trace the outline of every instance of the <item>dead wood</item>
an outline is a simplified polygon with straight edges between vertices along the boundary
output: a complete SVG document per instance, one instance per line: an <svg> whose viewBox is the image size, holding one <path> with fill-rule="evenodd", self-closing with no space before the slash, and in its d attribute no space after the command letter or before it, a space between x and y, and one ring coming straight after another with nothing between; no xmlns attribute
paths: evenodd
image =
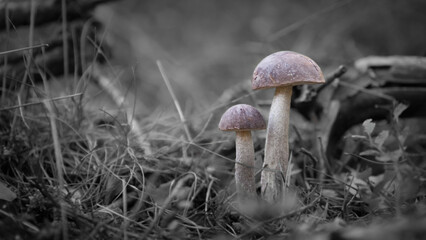
<svg viewBox="0 0 426 240"><path fill-rule="evenodd" d="M400 117L403 118L422 118L426 117L426 76L426 58L422 57L402 56L392 56L390 57L369 57L358 60L355 64L355 68L359 72L356 74L351 74L344 79L322 89L319 98L324 109L321 116L318 124L321 131L322 142L325 146L326 154L329 158L335 158L339 159L341 152L339 145L347 130L353 126L361 123L365 120L371 118L375 120L391 119L393 106L397 103L401 102L409 106Z"/></svg>
<svg viewBox="0 0 426 240"><path fill-rule="evenodd" d="M393 102L386 98L381 97L380 95L388 96L409 106L400 117L402 118L419 117L426 117L426 105L424 104L426 101L426 88L412 87L394 87L390 88L378 89L373 90L378 94L374 95L368 92L360 92L357 94L340 102L338 113L334 121L330 123L332 126L328 134L328 140L326 150L327 156L332 156L341 155L338 151L338 146L346 131L351 127L362 122L367 119L371 118L374 120L379 120L388 119L393 116L391 111Z"/></svg>
<svg viewBox="0 0 426 240"><path fill-rule="evenodd" d="M24 25L30 25L31 0L6 0L6 3L2 3L0 6L0 30L6 30L6 15L15 28ZM57 22L60 26L61 14L61 0L35 0L37 14L35 18L35 25L37 26L51 22ZM102 3L108 2L113 0L75 0L73 1L67 1L67 20L70 21L77 19L85 19L89 18L94 7Z"/></svg>
<svg viewBox="0 0 426 240"><path fill-rule="evenodd" d="M61 7L61 0L35 1L36 7L35 24L33 34L32 46L43 44L49 45L45 47L34 48L30 50L20 51L4 54L0 58L0 76L6 89L14 91L22 80L25 73L29 73L32 79L36 83L41 80L41 75L45 75L47 79L64 75L65 71L69 74L74 74L81 75L85 67L83 63L90 63L100 58L95 59L96 56L102 56L97 54L99 46L95 39L96 29L98 23L94 21L88 21L95 6L99 4L111 1L112 0L89 0L67 1L67 23L65 40L63 37L63 31ZM29 47L30 26L31 0L23 0L19 1L10 1L0 6L0 19L8 18L9 25L5 31L5 21L0 21L0 52L2 52ZM65 55L64 47L68 48ZM68 63L65 69L65 62ZM88 27L89 30L83 30ZM85 41L84 45L81 41Z"/></svg>
<svg viewBox="0 0 426 240"><path fill-rule="evenodd" d="M412 56L391 56L385 57L372 56L360 59L355 62L355 67L360 71L364 73L368 72L372 78L376 78L380 85L384 85L388 83L407 84L419 84L426 85L426 81L423 80L426 79L426 57Z"/></svg>

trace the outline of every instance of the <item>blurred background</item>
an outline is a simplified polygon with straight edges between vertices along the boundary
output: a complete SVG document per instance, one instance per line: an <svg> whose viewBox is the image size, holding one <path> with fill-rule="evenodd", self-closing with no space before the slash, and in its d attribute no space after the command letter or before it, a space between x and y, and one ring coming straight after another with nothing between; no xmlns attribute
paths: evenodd
<svg viewBox="0 0 426 240"><path fill-rule="evenodd" d="M111 65L119 66L129 73L122 75L122 82L130 81L137 98L150 108L158 106L171 104L172 101L156 64L156 60L161 60L180 101L201 106L208 106L226 89L242 81L249 81L254 68L262 58L275 51L286 50L294 51L307 55L317 62L326 74L342 64L350 66L356 59L371 55L426 55L426 1L422 0L384 0L342 1L330 0L308 1L273 0L267 1L226 0L210 1L204 0L160 1L144 1L130 0L114 2L96 7L94 14L104 27L104 32L99 38L112 49Z"/></svg>
<svg viewBox="0 0 426 240"><path fill-rule="evenodd" d="M0 77L2 81L1 100L15 99L14 91L19 90L22 97L23 86L28 86L35 92L33 101L58 95L65 96L84 91L89 112L119 112L123 105L133 109L137 115L146 116L159 109L164 112L172 108L175 115L173 101L156 61L161 62L182 107L187 114L202 111L209 112L209 107L228 89L243 82L249 83L254 68L261 59L275 51L289 50L305 54L317 62L326 75L342 64L350 67L356 59L372 55L386 56L393 55L426 55L426 0L361 0L333 0L301 1L279 0L260 1L236 0L231 1L185 0L178 1L166 0L147 1L131 0L79 0L66 2L65 15L61 10L63 0L20 0L0 2L0 18L8 21L0 21L0 52L49 43L48 47L6 54L0 58ZM100 83L87 76L96 61L96 75L108 80ZM34 64L27 64L22 60L32 54ZM50 85L47 91L43 78L47 79ZM28 85L29 79L39 86L35 87ZM125 104L117 104L121 98L125 99ZM66 15L68 27L62 24ZM36 27L31 31L32 22ZM34 12L34 21L30 20ZM266 95L273 93L266 91Z"/></svg>

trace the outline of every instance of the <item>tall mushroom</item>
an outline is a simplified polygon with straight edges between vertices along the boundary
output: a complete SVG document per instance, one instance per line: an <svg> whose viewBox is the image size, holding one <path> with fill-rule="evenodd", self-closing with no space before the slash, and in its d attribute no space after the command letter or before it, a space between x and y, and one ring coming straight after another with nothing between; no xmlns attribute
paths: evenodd
<svg viewBox="0 0 426 240"><path fill-rule="evenodd" d="M262 116L256 108L246 104L238 104L230 108L223 114L219 123L219 129L223 131L236 131L236 154L235 175L235 179L238 196L255 196L256 192L255 186L254 169L254 150L251 133L252 130L264 129L266 128L266 124Z"/></svg>
<svg viewBox="0 0 426 240"><path fill-rule="evenodd" d="M261 175L262 195L267 201L272 202L277 200L282 197L284 187L283 183L287 172L289 156L288 136L289 128L289 119L292 91L292 87L296 85L309 84L316 84L325 82L321 69L313 60L303 55L289 51L281 51L272 54L266 57L258 64L253 73L252 86L253 89L276 88L270 109L265 147L264 170Z"/></svg>

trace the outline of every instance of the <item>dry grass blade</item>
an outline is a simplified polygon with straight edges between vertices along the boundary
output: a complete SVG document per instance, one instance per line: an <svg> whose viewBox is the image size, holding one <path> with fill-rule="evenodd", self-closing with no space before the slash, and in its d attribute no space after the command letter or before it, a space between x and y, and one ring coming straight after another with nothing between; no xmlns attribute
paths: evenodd
<svg viewBox="0 0 426 240"><path fill-rule="evenodd" d="M163 79L172 98L174 102L176 108L178 112L179 116L184 128L185 134L186 132L187 140L190 142L192 142L192 138L188 127L187 122L181 108L178 100L175 94L168 78L166 74L163 66L161 62L162 61L157 60L156 62Z"/></svg>
<svg viewBox="0 0 426 240"><path fill-rule="evenodd" d="M144 150L145 154L152 154L152 152L150 144L145 137L141 128L140 123L133 118L133 113L132 108L129 107L130 104L128 104L125 97L122 92L113 86L113 80L102 74L96 66L93 66L91 69L96 77L99 84L111 97L117 106L122 106L124 105L126 113L127 119L129 125L131 130L136 137L139 143L140 147Z"/></svg>
<svg viewBox="0 0 426 240"><path fill-rule="evenodd" d="M148 228L145 232L141 239L146 239L160 219L165 212L167 208L172 201L175 197L182 189L184 185L188 180L193 178L193 177L192 173L188 175L183 177L178 181L170 194L164 202L164 203L159 212L152 221Z"/></svg>
<svg viewBox="0 0 426 240"><path fill-rule="evenodd" d="M56 163L56 167L58 182L58 186L60 190L64 189L64 162L60 144L58 131L54 112L53 107L51 102L45 102L45 105L49 113L49 117L54 148L54 151ZM62 231L62 239L68 240L68 225L66 212L64 204L62 200L60 200L61 215Z"/></svg>
<svg viewBox="0 0 426 240"><path fill-rule="evenodd" d="M64 74L66 77L69 73L69 65L68 60L69 62L68 46L68 42L67 37L68 39L67 26L67 17L66 4L66 0L62 0L61 2L61 6L62 26L62 33L63 53L63 58Z"/></svg>
<svg viewBox="0 0 426 240"><path fill-rule="evenodd" d="M2 108L1 107L0 111L11 110L19 108L21 108L35 105L42 104L46 104L47 102L51 102L55 101L62 100L70 98L77 97L81 96L83 93L77 93L71 95L58 97L54 98L47 99L43 101L39 102L34 102L30 103L20 104L14 106ZM18 100L20 103L20 99L18 96Z"/></svg>
<svg viewBox="0 0 426 240"><path fill-rule="evenodd" d="M23 114L23 109L21 108L19 108L19 112L22 120L27 129L31 129L30 128L28 124L25 119L24 112ZM22 105L21 103L21 99L20 95L17 96L18 102L19 103L17 104Z"/></svg>
<svg viewBox="0 0 426 240"><path fill-rule="evenodd" d="M9 54L18 52L27 50L31 50L37 48L49 47L49 44L41 44L33 46L32 46L20 48L6 51L0 52L0 55L7 55Z"/></svg>
<svg viewBox="0 0 426 240"><path fill-rule="evenodd" d="M4 62L3 66L5 70L5 71L2 78L1 90L1 102L4 102L5 100L6 95L5 91L6 89L6 85L7 77L6 79L7 74L8 58L7 54L4 54L3 61ZM10 24L8 20L9 18L9 6L7 2L5 6L4 5L5 18L4 18L6 29L6 34L9 35L10 33ZM6 39L6 41L4 41L7 49L9 48L10 39ZM1 56L3 54L1 53L0 53Z"/></svg>
<svg viewBox="0 0 426 240"><path fill-rule="evenodd" d="M127 216L127 192L126 188L127 184L125 180L121 179L122 184L123 202L123 217L124 215L123 222L123 227L124 225L123 234L123 239L126 240L128 239L128 235L127 232L128 232L127 228L129 224L129 222Z"/></svg>

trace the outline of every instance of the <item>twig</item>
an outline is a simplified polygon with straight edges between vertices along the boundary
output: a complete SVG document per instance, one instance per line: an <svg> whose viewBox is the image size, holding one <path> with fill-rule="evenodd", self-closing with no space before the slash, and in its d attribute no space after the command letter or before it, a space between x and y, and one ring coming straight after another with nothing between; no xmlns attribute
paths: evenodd
<svg viewBox="0 0 426 240"><path fill-rule="evenodd" d="M347 67L344 65L340 65L339 67L330 74L327 76L326 77L326 82L328 82L332 81L337 78L341 77L343 74L347 72ZM322 84L321 86L323 86Z"/></svg>
<svg viewBox="0 0 426 240"><path fill-rule="evenodd" d="M330 74L326 76L326 83L319 85L318 89L317 87L317 92L319 92L324 88L334 82L334 80L340 77L345 73L347 72L347 68L345 65L341 65Z"/></svg>
<svg viewBox="0 0 426 240"><path fill-rule="evenodd" d="M298 151L304 154L310 158L314 163L318 163L319 161L313 154L306 149L302 147L303 148L299 148L301 149Z"/></svg>
<svg viewBox="0 0 426 240"><path fill-rule="evenodd" d="M362 92L388 100L392 102L395 102L396 100L394 97L386 94L384 94L374 90L367 89L363 87L358 86L354 84L342 81L339 81L339 85L350 88L355 89L361 92Z"/></svg>
<svg viewBox="0 0 426 240"><path fill-rule="evenodd" d="M392 165L395 163L391 162L383 162L369 159L365 157L362 157L362 156L350 153L344 153L345 155L349 155L353 157L359 158L360 159L374 164L383 165Z"/></svg>
<svg viewBox="0 0 426 240"><path fill-rule="evenodd" d="M29 38L29 46L33 46L34 42L34 34L35 24L35 20L37 9L37 3L35 0L31 0L31 3L30 8L31 6L30 13L30 19ZM29 58L32 59L33 57L33 52L31 47L29 50ZM31 65L30 63L29 66Z"/></svg>
<svg viewBox="0 0 426 240"><path fill-rule="evenodd" d="M174 102L176 108L178 112L180 119L183 124L184 130L187 136L188 141L191 142L192 142L192 138L186 121L185 116L184 116L177 98L173 90L169 80L166 74L163 66L161 62L162 61L157 60L156 62L163 79L170 94Z"/></svg>

